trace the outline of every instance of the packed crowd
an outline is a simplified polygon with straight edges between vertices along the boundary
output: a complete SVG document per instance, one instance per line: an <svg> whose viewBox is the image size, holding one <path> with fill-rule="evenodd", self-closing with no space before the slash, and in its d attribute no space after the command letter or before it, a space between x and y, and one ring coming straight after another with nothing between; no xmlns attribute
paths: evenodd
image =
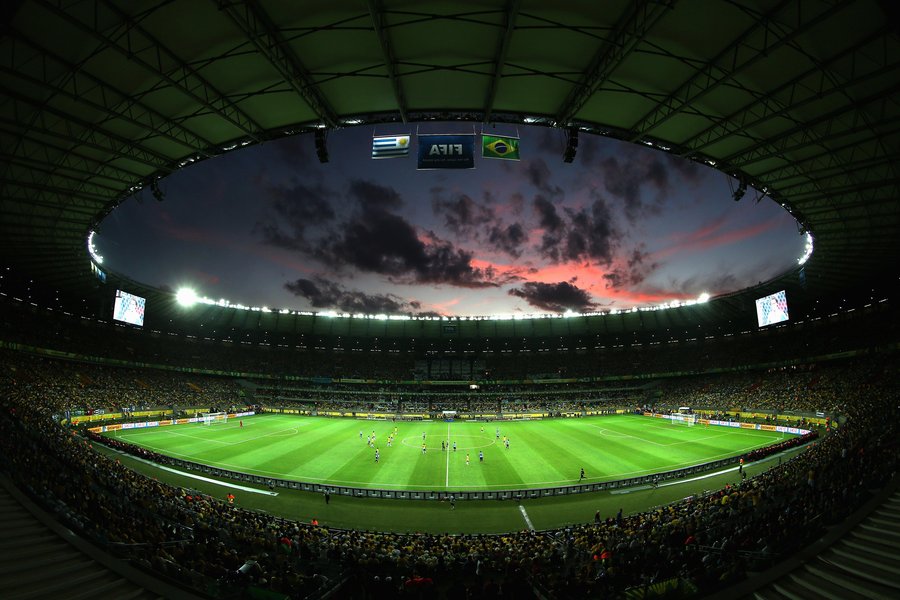
<svg viewBox="0 0 900 600"><path fill-rule="evenodd" d="M353 413L366 412L439 414L443 411L455 411L459 413L553 413L593 411L615 407L632 407L641 405L646 392L641 387L599 382L572 384L541 385L539 390L520 385L493 385L481 390L447 392L439 389L435 391L422 386L403 385L331 384L283 387L264 383L255 390L255 398L266 407L274 409L301 407L308 411Z"/></svg>
<svg viewBox="0 0 900 600"><path fill-rule="evenodd" d="M795 458L734 486L639 514L617 516L557 531L478 536L393 534L331 530L236 508L222 501L146 478L95 452L85 440L59 425L51 415L77 406L85 397L70 394L72 382L85 367L3 352L0 379L0 449L6 459L1 468L79 532L113 548L128 544L130 555L139 564L199 588L225 590L250 584L301 598L350 574L346 589L377 590L387 598L405 591L417 595L432 586L474 586L482 593L501 584L526 594L529 581L551 597L608 597L630 587L680 577L707 591L736 579L758 559L779 556L808 541L824 526L844 517L864 500L870 491L893 476L897 465L898 377L895 358L823 368L810 392L828 400L839 398L838 407L848 422Z"/></svg>
<svg viewBox="0 0 900 600"><path fill-rule="evenodd" d="M711 375L672 380L663 385L663 392L656 404L661 407L685 406L737 410L764 409L777 413L786 411L803 412L835 412L851 389L853 378L845 377L846 367L824 367L818 364L774 368L764 371Z"/></svg>
<svg viewBox="0 0 900 600"><path fill-rule="evenodd" d="M130 412L159 408L180 410L214 406L230 407L245 397L242 388L232 379L146 369L123 368L76 362L70 362L34 357L24 362L18 354L7 351L0 351L3 363L12 373L31 374L29 385L33 396L41 398L45 406L56 408L58 414L67 409L73 415Z"/></svg>
<svg viewBox="0 0 900 600"><path fill-rule="evenodd" d="M889 359L839 368L849 387L839 409L848 416L847 425L818 441L798 457L778 465L757 476L699 498L693 498L631 517L611 518L565 531L568 568L555 570L545 580L551 593L568 597L605 597L629 586L682 577L696 584L702 590L709 590L741 577L747 568L759 568L758 560L770 560L809 542L825 526L845 517L865 499L870 492L895 476L898 455L897 406L898 372ZM834 384L838 378L827 378Z"/></svg>

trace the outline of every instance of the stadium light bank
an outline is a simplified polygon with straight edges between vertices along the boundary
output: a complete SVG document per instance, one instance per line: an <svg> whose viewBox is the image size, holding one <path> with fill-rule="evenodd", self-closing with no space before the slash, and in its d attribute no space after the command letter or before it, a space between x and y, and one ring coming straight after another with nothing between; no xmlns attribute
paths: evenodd
<svg viewBox="0 0 900 600"><path fill-rule="evenodd" d="M86 243L88 252L92 260L99 265L99 264L103 264L104 259L102 255L99 254L99 252L94 243L94 240L96 233L93 229L88 234Z"/></svg>
<svg viewBox="0 0 900 600"><path fill-rule="evenodd" d="M657 305L640 307L636 306L629 309L619 309L582 313L569 310L562 313L515 313L479 316L428 316L373 314L340 312L332 310L319 312L249 306L222 299L217 300L200 295L192 288L182 287L174 295L177 303L183 307L188 308L198 304L241 310L267 313L276 312L283 315L299 315L329 318L344 318L367 319L383 321L473 321L496 320L561 319L579 317L593 317L631 313L642 311L654 311L691 306L708 302L711 296L706 291L696 298L683 301L675 300Z"/></svg>
<svg viewBox="0 0 900 600"><path fill-rule="evenodd" d="M806 263L813 253L813 249L814 245L813 240L811 233L807 232L805 234L806 240L803 254L798 260L798 264L802 266Z"/></svg>

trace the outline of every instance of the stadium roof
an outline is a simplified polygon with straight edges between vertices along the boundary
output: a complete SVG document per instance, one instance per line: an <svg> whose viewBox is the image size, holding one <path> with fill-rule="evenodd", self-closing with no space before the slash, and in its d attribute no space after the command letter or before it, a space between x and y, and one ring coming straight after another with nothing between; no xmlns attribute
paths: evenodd
<svg viewBox="0 0 900 600"><path fill-rule="evenodd" d="M106 1L21 0L3 3L0 37L0 253L6 265L50 288L87 296L98 294L86 245L87 233L131 193L190 163L264 141L310 131L371 123L464 120L480 122L524 122L581 130L651 146L714 166L780 202L815 239L815 252L807 265L763 286L711 302L723 319L745 310L761 292L788 287L804 298L832 296L880 282L896 285L900 247L900 45L895 6L887 0L733 2L625 0L557 2L538 0L443 2L408 0L269 2L254 0L135 3Z"/></svg>

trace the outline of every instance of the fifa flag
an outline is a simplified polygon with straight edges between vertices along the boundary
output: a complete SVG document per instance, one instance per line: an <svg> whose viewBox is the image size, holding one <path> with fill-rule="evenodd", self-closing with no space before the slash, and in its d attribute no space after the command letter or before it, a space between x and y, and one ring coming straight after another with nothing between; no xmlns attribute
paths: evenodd
<svg viewBox="0 0 900 600"><path fill-rule="evenodd" d="M519 149L519 139L515 137L497 136L482 134L482 157L494 159L520 160Z"/></svg>
<svg viewBox="0 0 900 600"><path fill-rule="evenodd" d="M417 169L474 169L474 134L456 134L452 135L438 134L418 134L418 160Z"/></svg>
<svg viewBox="0 0 900 600"><path fill-rule="evenodd" d="M395 136L377 136L373 137L372 150L371 159L379 159L405 157L409 155L410 145L410 135L397 135Z"/></svg>

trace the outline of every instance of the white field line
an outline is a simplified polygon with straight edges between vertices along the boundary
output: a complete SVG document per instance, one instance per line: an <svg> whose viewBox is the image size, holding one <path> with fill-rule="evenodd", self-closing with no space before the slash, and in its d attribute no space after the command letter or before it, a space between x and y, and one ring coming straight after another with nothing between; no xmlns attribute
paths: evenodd
<svg viewBox="0 0 900 600"><path fill-rule="evenodd" d="M730 467L728 468L687 479L676 480L670 482L660 483L657 487L666 487L700 480L716 476L738 470L738 467ZM645 484L633 487L623 490L612 490L610 494L623 494L650 489L654 486Z"/></svg>
<svg viewBox="0 0 900 600"><path fill-rule="evenodd" d="M518 507L526 524L531 531L534 531L535 529L524 507L520 503L519 507Z"/></svg>
<svg viewBox="0 0 900 600"><path fill-rule="evenodd" d="M298 475L287 477L285 473L251 468L244 465L238 465L216 461L208 464L215 467L228 468L248 474L270 476L277 478L311 482L321 482L358 487L387 489L396 488L413 490L417 489L432 490L434 485L398 484L383 482L374 484L370 481L364 482ZM579 483L574 479L529 482L524 485L520 482L512 483L483 484L479 488L500 491L547 487ZM612 474L605 477L587 478L585 482L600 482L626 478L633 475L648 474L659 472L659 468L630 471ZM192 455L182 454L173 452L166 448L157 447L147 444L140 444L144 447L162 454L197 462L197 458ZM683 462L666 466L663 470L670 470L704 463ZM731 451L723 454L705 457L704 462L708 462L734 455ZM745 449L744 452L768 445L773 440L782 438L771 438L771 439ZM467 488L468 486L447 486L447 488ZM591 424L585 424L600 429L604 428ZM288 429L273 433L284 433Z"/></svg>
<svg viewBox="0 0 900 600"><path fill-rule="evenodd" d="M450 447L450 424L448 421L447 428L447 437L446 460L446 474L445 487L449 487L449 470L450 450L449 445Z"/></svg>
<svg viewBox="0 0 900 600"><path fill-rule="evenodd" d="M388 489L392 488L433 490L434 485L397 484L382 482L374 484L370 481L364 482L298 475L288 478L283 473L251 468L244 465L238 465L216 461L212 463L204 463L214 467L230 468L236 471L253 475L262 475L291 480L311 482L321 482L358 487L377 489ZM548 481L528 482L523 488L520 482L512 483L483 484L479 487L487 489L512 490L526 489L579 483L574 479ZM584 481L591 482L613 481L633 475L657 473L660 469L646 469L619 473L604 477L588 478ZM196 457L189 455L172 452L165 448L142 444L143 447L160 452L162 454L196 462ZM695 465L699 463L685 462L667 466L669 470ZM734 455L730 453L725 453L711 457L707 457L707 461ZM769 444L765 443L745 449L748 451ZM451 488L467 488L468 486L459 485Z"/></svg>
<svg viewBox="0 0 900 600"><path fill-rule="evenodd" d="M620 438L631 438L641 440L642 442L649 443L664 447L671 447L677 445L696 443L729 435L739 435L759 437L758 435L745 431L736 430L736 428L729 428L725 431L718 432L712 435L676 442L668 443L661 443L655 442L633 435L608 429L589 423L585 425L602 430L600 434L613 439ZM773 435L765 437L770 440L782 439L779 435ZM608 433L613 435L603 435Z"/></svg>
<svg viewBox="0 0 900 600"><path fill-rule="evenodd" d="M644 443L657 445L658 446L663 446L665 445L651 440L628 434L621 432L617 432L613 431L612 433L618 434L619 437L626 437L638 440ZM599 429L603 432L609 431L608 429L595 425L588 423L587 426Z"/></svg>
<svg viewBox="0 0 900 600"><path fill-rule="evenodd" d="M141 431L161 431L169 435L173 435L200 440L206 442L210 442L228 446L232 446L260 439L271 436L282 435L286 432L293 434L299 433L298 428L294 427L279 430L256 436L248 437L242 439L234 442L227 442L189 434L169 429L161 429L155 427L137 430L134 430L134 434ZM127 433L119 435L115 437L128 440L132 431L128 431Z"/></svg>
<svg viewBox="0 0 900 600"><path fill-rule="evenodd" d="M681 479L668 482L660 483L658 487L667 487L700 480L713 477L733 471L737 471L739 467L735 466L687 479ZM651 489L652 485L641 485L622 490L614 490L609 493L613 494L625 494L636 491ZM770 461L777 457L781 457L794 449L792 448L753 462L753 464L759 464Z"/></svg>
<svg viewBox="0 0 900 600"><path fill-rule="evenodd" d="M148 460L132 456L134 459L162 470L186 477L191 478L226 487L263 495L276 496L279 493L266 490L261 490L206 477L190 473L185 472L172 468L166 466L160 465Z"/></svg>

